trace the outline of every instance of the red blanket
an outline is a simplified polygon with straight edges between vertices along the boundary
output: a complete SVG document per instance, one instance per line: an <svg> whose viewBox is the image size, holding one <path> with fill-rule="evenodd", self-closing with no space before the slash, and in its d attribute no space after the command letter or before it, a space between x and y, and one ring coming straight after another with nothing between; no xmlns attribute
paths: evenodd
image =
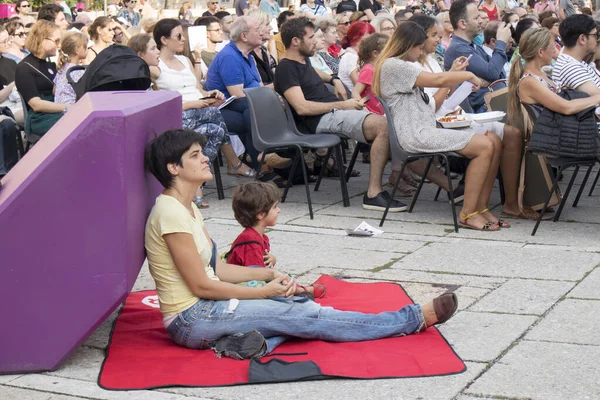
<svg viewBox="0 0 600 400"><path fill-rule="evenodd" d="M196 386L200 387L219 386L253 383L249 378L249 360L241 361L225 358L217 359L213 350L193 350L180 347L171 341L163 326L154 291L135 292L129 296L115 324L99 378L99 385L106 389L120 390L127 389L145 389L172 386ZM394 338L351 343L333 343L321 341L292 340L279 346L271 356L264 357L253 363L253 376L262 375L260 379L274 382L293 379L314 379L328 377L365 378L419 377L454 374L464 372L467 368L436 328L429 328L425 333ZM337 309L374 313L396 310L412 302L400 285L389 283L351 283L323 275L318 281L327 285L327 295L318 302ZM279 371L263 374L262 366L269 361L279 359L285 363L271 362L271 367L285 364L287 376L298 376L295 378L278 378Z"/></svg>

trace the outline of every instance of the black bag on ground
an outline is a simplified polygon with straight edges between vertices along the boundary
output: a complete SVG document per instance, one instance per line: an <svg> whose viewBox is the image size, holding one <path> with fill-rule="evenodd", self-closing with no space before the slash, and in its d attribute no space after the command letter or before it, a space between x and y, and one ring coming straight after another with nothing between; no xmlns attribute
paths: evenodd
<svg viewBox="0 0 600 400"><path fill-rule="evenodd" d="M11 119L5 119L0 122L0 176L7 174L10 169L19 161L17 135L21 133L18 131L16 123Z"/></svg>
<svg viewBox="0 0 600 400"><path fill-rule="evenodd" d="M125 46L119 45L112 45L100 52L96 58L86 67L82 66L75 66L69 69L67 73L67 80L73 87L78 100L89 91L113 91L146 90L150 88L151 82L150 71L146 62L141 58L131 49ZM71 78L71 73L76 70L81 70L85 68L85 72L78 82L74 82Z"/></svg>
<svg viewBox="0 0 600 400"><path fill-rule="evenodd" d="M571 115L563 115L544 108L534 124L531 138L529 142L529 150L536 153L560 157L583 158L593 158L599 155L598 144L598 128L595 117L595 106ZM579 99L589 97L585 92L566 89L557 94L566 100Z"/></svg>

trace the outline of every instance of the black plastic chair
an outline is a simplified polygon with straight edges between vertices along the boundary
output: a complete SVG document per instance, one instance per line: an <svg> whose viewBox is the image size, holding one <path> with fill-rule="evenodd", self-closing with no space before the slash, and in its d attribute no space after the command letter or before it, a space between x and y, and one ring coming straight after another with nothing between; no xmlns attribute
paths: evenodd
<svg viewBox="0 0 600 400"><path fill-rule="evenodd" d="M264 161L265 155L280 150L295 150L296 154L294 158L287 184L281 199L282 204L285 200L292 180L299 163L302 170L309 210L310 218L314 218L308 182L307 171L303 155L303 149L329 148L335 148L337 165L340 172L340 181L343 203L346 207L350 205L342 162L341 141L337 135L331 134L320 134L306 135L299 132L292 117L291 109L285 100L279 97L272 89L264 87L244 89L247 98L250 112L252 138L254 146L263 153L259 161L259 171ZM319 178L317 185L321 184Z"/></svg>
<svg viewBox="0 0 600 400"><path fill-rule="evenodd" d="M388 133L390 140L390 151L392 159L392 168L396 169L400 166L400 172L394 183L394 187L385 211L381 219L379 226L383 226L389 210L391 202L397 190L401 178L405 168L410 163L420 159L428 159L427 165L416 192L413 197L408 212L411 213L417 200L434 158L437 156L441 157L448 166L448 156L461 156L456 153L450 152L420 153L408 153L400 145L394 126L391 112L387 104L380 97L376 97L382 106L388 122ZM458 232L458 223L455 206L452 180L449 173L447 174L450 193L450 200L455 231Z"/></svg>
<svg viewBox="0 0 600 400"><path fill-rule="evenodd" d="M27 129L28 111L27 104L24 99L20 92L18 92L21 102L23 110L24 122L23 126L25 133L26 144L24 148L24 152L23 154L27 152L35 143L41 139L41 136L29 133L27 133Z"/></svg>
<svg viewBox="0 0 600 400"><path fill-rule="evenodd" d="M583 159L563 157L546 157L547 164L559 170L553 180L553 184L546 201L541 211L538 219L531 234L534 237L548 207L550 201L554 192L558 192L559 187L558 182L561 176L565 170L571 167L575 167L574 171L553 218L553 222L558 221L581 166L589 166L572 206L577 207L578 203L593 167L598 159ZM539 115L539 111L530 105L522 103L531 121L534 122Z"/></svg>

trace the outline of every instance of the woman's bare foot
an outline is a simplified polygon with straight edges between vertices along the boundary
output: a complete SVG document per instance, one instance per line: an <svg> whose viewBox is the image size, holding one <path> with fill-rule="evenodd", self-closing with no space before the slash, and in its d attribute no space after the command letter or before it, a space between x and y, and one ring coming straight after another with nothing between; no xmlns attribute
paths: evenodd
<svg viewBox="0 0 600 400"><path fill-rule="evenodd" d="M511 226L509 223L502 219L497 218L494 214L487 209L483 210L485 211L480 212L480 216L481 215L485 218L486 218L490 221L494 222L496 224L501 228L510 228Z"/></svg>
<svg viewBox="0 0 600 400"><path fill-rule="evenodd" d="M500 229L496 222L490 222L490 220L478 213L473 213L469 214L461 211L459 220L459 224L465 227L470 228L475 230L490 231L495 231Z"/></svg>

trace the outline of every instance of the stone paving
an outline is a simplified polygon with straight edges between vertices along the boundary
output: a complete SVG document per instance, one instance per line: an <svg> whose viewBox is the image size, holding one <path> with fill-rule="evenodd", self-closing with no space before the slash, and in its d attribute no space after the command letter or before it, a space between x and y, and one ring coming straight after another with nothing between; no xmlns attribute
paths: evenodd
<svg viewBox="0 0 600 400"><path fill-rule="evenodd" d="M319 192L311 192L314 203L315 219L309 219L304 190L301 186L292 188L280 215L278 225L269 233L273 253L277 256L279 268L298 276L301 282L310 283L324 273L359 282L388 281L401 283L416 302L424 302L448 290L456 291L460 301L459 313L439 329L466 363L467 371L459 375L429 378L366 380L336 380L214 388L172 388L149 391L105 391L96 382L116 310L56 372L0 377L0 399L125 399L130 400L311 398L316 399L449 399L464 400L489 399L600 399L600 340L597 334L600 328L596 313L600 313L600 187L592 197L583 196L577 209L567 205L559 223L544 221L535 237L530 236L533 221L511 220L513 227L497 232L453 231L451 213L447 201L433 202L434 186L427 183L413 213L390 214L381 236L369 238L347 237L344 230L355 227L363 220L376 227L381 213L363 210L360 205L367 183L368 166L358 163L357 168L364 174L349 181L351 208L342 207L338 180L325 180ZM227 199L218 202L212 182L206 191L211 207L203 212L210 233L224 252L240 231L231 211L231 193L234 185L245 180L223 175ZM154 288L152 279L144 266L133 290ZM499 204L498 190L494 190L493 204Z"/></svg>

